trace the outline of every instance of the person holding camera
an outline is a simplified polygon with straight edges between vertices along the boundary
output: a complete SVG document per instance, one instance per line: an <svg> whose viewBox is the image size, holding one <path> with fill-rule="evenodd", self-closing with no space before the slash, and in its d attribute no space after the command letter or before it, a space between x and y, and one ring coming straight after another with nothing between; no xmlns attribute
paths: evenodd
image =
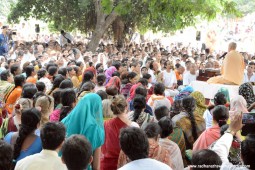
<svg viewBox="0 0 255 170"><path fill-rule="evenodd" d="M243 131L246 124L243 128L242 120L243 114L235 114L230 124L228 129L226 130L224 135L216 142L213 148L213 152L214 151L218 154L222 161L221 169L228 170L240 170L255 169L255 163L254 159L255 155L255 137L254 130L252 133L252 129L247 135L245 140L241 142L241 157L243 164L242 166L236 166L229 162L228 158L229 152L233 139L233 138L238 131L242 129Z"/></svg>

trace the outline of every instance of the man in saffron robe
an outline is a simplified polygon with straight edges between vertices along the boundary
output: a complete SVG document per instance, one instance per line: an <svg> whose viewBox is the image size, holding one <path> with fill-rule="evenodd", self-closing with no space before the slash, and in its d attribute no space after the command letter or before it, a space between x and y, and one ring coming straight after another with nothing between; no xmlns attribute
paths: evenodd
<svg viewBox="0 0 255 170"><path fill-rule="evenodd" d="M244 68L245 68L243 56L238 52L236 50L237 44L233 42L229 44L228 51L227 55L226 55L221 68L221 76L214 77L210 78L207 82L209 83L216 84L223 84L234 85L238 85L242 84L244 75Z"/></svg>

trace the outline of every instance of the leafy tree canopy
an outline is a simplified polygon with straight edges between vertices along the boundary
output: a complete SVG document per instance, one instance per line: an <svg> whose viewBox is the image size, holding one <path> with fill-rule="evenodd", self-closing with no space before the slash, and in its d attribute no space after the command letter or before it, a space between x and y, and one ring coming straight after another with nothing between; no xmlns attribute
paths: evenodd
<svg viewBox="0 0 255 170"><path fill-rule="evenodd" d="M53 23L55 28L59 29L72 30L76 28L83 32L93 31L94 30L99 19L98 11L104 14L105 19L113 13L120 17L127 27L135 28L135 27L142 31L150 29L157 31L161 30L167 32L181 29L187 26L194 25L198 19L205 19L209 20L215 18L217 14L233 14L239 16L241 15L236 8L236 3L229 0L154 0L18 0L17 4L12 9L7 21L17 23L22 16L26 19L30 17L35 17L36 19L40 19L50 23Z"/></svg>

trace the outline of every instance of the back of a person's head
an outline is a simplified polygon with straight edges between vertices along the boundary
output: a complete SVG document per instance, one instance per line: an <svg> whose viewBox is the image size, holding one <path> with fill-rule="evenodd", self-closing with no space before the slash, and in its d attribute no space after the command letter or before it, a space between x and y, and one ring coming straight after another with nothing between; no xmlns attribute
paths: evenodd
<svg viewBox="0 0 255 170"><path fill-rule="evenodd" d="M226 124L227 121L229 117L229 112L227 108L228 107L226 107L223 105L218 105L216 106L215 106L212 112L213 116L213 120L217 122L220 127Z"/></svg>
<svg viewBox="0 0 255 170"><path fill-rule="evenodd" d="M20 86L22 87L25 82L25 77L22 75L16 75L14 78L15 87Z"/></svg>
<svg viewBox="0 0 255 170"><path fill-rule="evenodd" d="M64 66L62 69L61 67L58 71L58 75L59 74L63 76L66 77L67 73L67 70Z"/></svg>
<svg viewBox="0 0 255 170"><path fill-rule="evenodd" d="M147 73L145 73L144 75L143 73L143 78L147 79L148 81L151 77L151 75Z"/></svg>
<svg viewBox="0 0 255 170"><path fill-rule="evenodd" d="M111 96L116 96L118 93L118 88L115 86L111 86L106 88L106 93Z"/></svg>
<svg viewBox="0 0 255 170"><path fill-rule="evenodd" d="M121 129L119 138L120 144L122 151L126 154L128 158L132 161L140 159L147 158L149 153L149 144L148 139L145 133L142 129L134 127L127 127L129 128L125 128Z"/></svg>
<svg viewBox="0 0 255 170"><path fill-rule="evenodd" d="M45 91L46 87L44 82L42 82L38 81L37 83L36 81L36 86L38 90L38 91L43 92Z"/></svg>
<svg viewBox="0 0 255 170"><path fill-rule="evenodd" d="M32 72L34 72L34 67L30 65L25 68L25 72L27 76L27 77L31 76Z"/></svg>
<svg viewBox="0 0 255 170"><path fill-rule="evenodd" d="M214 99L214 104L217 105L225 105L227 102L226 96L223 94L225 93L219 92L215 94Z"/></svg>
<svg viewBox="0 0 255 170"><path fill-rule="evenodd" d="M22 94L21 96L24 98L27 98L32 99L35 94L38 90L34 84L31 83L27 83L23 85Z"/></svg>
<svg viewBox="0 0 255 170"><path fill-rule="evenodd" d="M255 135L253 134L248 134L245 140L243 142L242 140L241 147L241 155L244 165L250 166L247 168L249 169L255 169L255 163L254 159L255 155Z"/></svg>
<svg viewBox="0 0 255 170"><path fill-rule="evenodd" d="M111 110L112 110L114 115L118 115L121 114L126 110L127 104L125 97L122 95L119 95L115 96L112 100L111 106Z"/></svg>
<svg viewBox="0 0 255 170"><path fill-rule="evenodd" d="M98 74L97 77L97 82L99 86L103 86L103 84L104 84L106 80L106 76L103 74Z"/></svg>
<svg viewBox="0 0 255 170"><path fill-rule="evenodd" d="M74 90L75 89L69 88L67 89L65 89L61 91L61 101L62 107L60 113L60 121L66 117L70 112L73 109L74 105L75 101L76 103L76 94Z"/></svg>
<svg viewBox="0 0 255 170"><path fill-rule="evenodd" d="M51 150L55 150L59 148L63 142L65 138L66 133L65 126L60 122L54 123L56 122L47 122L47 123L43 125L40 132L40 136L42 143L43 150L44 149Z"/></svg>
<svg viewBox="0 0 255 170"><path fill-rule="evenodd" d="M146 105L146 100L144 96L137 94L133 100L133 106L135 110L140 110L145 109Z"/></svg>
<svg viewBox="0 0 255 170"><path fill-rule="evenodd" d="M5 70L1 72L0 76L2 81L7 81L8 79L9 76L10 78L10 74L9 70Z"/></svg>
<svg viewBox="0 0 255 170"><path fill-rule="evenodd" d="M95 86L95 84L90 81L86 82L85 82L80 89L78 95L79 95L84 91L90 91L94 90Z"/></svg>
<svg viewBox="0 0 255 170"><path fill-rule="evenodd" d="M12 164L13 156L13 150L11 145L7 143L3 140L0 140L0 167L1 170L10 170Z"/></svg>
<svg viewBox="0 0 255 170"><path fill-rule="evenodd" d="M140 78L138 82L139 83L140 83L145 87L149 86L148 85L148 80L144 78Z"/></svg>
<svg viewBox="0 0 255 170"><path fill-rule="evenodd" d="M101 97L102 101L108 98L108 96L106 92L102 90L98 90L96 93Z"/></svg>
<svg viewBox="0 0 255 170"><path fill-rule="evenodd" d="M173 131L173 123L170 117L164 116L166 117L161 118L158 123L161 129L161 132L160 136L161 138L165 138L169 136Z"/></svg>
<svg viewBox="0 0 255 170"><path fill-rule="evenodd" d="M40 121L41 119L41 115L40 111L35 108L30 108L32 109L26 109L22 110L21 119L21 123L18 135L16 142L14 146L14 161L20 154L22 145L27 136L37 129Z"/></svg>
<svg viewBox="0 0 255 170"><path fill-rule="evenodd" d="M159 95L163 95L165 90L165 87L163 83L156 83L154 87L154 94Z"/></svg>
<svg viewBox="0 0 255 170"><path fill-rule="evenodd" d="M50 76L52 76L56 74L58 69L56 66L51 66L48 68L48 72Z"/></svg>
<svg viewBox="0 0 255 170"><path fill-rule="evenodd" d="M49 115L53 110L54 106L54 99L52 97L45 95L41 95L43 96L39 96L35 101L35 107L41 107L42 119L41 123L44 123L48 121Z"/></svg>
<svg viewBox="0 0 255 170"><path fill-rule="evenodd" d="M93 152L92 151L92 147L88 140L83 136L81 135L73 135L66 139L62 147L62 159L63 161L66 165L68 170L82 170L87 169L88 165L90 164L92 160L92 156Z"/></svg>
<svg viewBox="0 0 255 170"><path fill-rule="evenodd" d="M160 119L166 116L169 116L169 109L165 106L160 106L154 109L156 110L154 111L156 119L159 121Z"/></svg>
<svg viewBox="0 0 255 170"><path fill-rule="evenodd" d="M73 88L73 84L71 80L70 79L66 79L62 81L59 86L60 89Z"/></svg>
<svg viewBox="0 0 255 170"><path fill-rule="evenodd" d="M191 96L189 96L182 99L182 106L185 111L189 113L194 111L196 107L196 103L195 99Z"/></svg>
<svg viewBox="0 0 255 170"><path fill-rule="evenodd" d="M137 95L141 95L145 97L147 97L147 89L145 88L146 87L140 86L136 88L135 93Z"/></svg>
<svg viewBox="0 0 255 170"><path fill-rule="evenodd" d="M206 169L219 170L221 165L222 165L222 161L220 157L213 151L208 149L204 149L193 153L191 162L192 162L193 167L190 169L195 170Z"/></svg>
<svg viewBox="0 0 255 170"><path fill-rule="evenodd" d="M149 123L147 123L145 127L143 129L148 138L154 138L156 141L159 136L161 132L161 129L159 125L157 124L159 123L151 122Z"/></svg>

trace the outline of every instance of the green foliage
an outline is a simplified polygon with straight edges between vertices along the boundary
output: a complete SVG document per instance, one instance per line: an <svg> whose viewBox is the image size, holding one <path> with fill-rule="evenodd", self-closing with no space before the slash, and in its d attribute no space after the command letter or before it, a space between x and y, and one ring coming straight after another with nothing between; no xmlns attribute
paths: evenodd
<svg viewBox="0 0 255 170"><path fill-rule="evenodd" d="M9 14L11 7L12 6L18 1L16 0L0 0L0 5L1 3L0 8L0 16L7 17L8 13Z"/></svg>
<svg viewBox="0 0 255 170"><path fill-rule="evenodd" d="M93 31L97 22L97 15L95 7L95 3L99 1L101 6L101 12L105 13L106 19L112 12L116 12L122 19L125 24L125 30L132 28L136 28L141 31L145 31L151 29L154 31L161 31L168 32L180 29L182 29L187 26L195 25L198 19L203 19L210 20L216 17L217 14L225 15L226 14L231 14L239 17L241 14L236 8L236 3L229 0L18 0L18 2L12 9L8 18L9 22L18 22L21 17L28 18L31 16L45 21L51 24L51 27L58 29L73 30L75 28L83 32Z"/></svg>
<svg viewBox="0 0 255 170"><path fill-rule="evenodd" d="M234 0L234 3L235 1L238 5L237 6L238 10L240 10L243 14L247 14L255 12L255 1L253 0Z"/></svg>

